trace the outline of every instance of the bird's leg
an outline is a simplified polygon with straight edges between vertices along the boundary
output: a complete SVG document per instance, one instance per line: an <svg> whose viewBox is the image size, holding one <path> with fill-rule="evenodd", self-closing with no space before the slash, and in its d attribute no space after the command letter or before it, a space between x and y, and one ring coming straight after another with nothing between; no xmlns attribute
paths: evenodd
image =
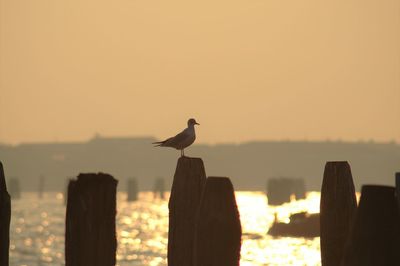
<svg viewBox="0 0 400 266"><path fill-rule="evenodd" d="M183 150L181 150L181 157L185 156L183 154Z"/></svg>
<svg viewBox="0 0 400 266"><path fill-rule="evenodd" d="M183 148L182 151L182 156L185 157L184 150Z"/></svg>

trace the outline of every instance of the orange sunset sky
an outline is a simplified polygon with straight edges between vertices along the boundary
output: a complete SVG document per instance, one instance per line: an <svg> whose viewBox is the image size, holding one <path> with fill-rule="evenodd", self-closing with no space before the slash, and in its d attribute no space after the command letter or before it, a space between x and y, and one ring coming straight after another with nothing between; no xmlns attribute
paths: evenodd
<svg viewBox="0 0 400 266"><path fill-rule="evenodd" d="M195 117L201 125L197 131L199 143L240 142L255 140L368 140L400 142L400 0L334 1L308 0L215 0L211 1L153 0L0 0L0 143L11 143L53 141L85 141L97 133L106 136L153 136L161 139L172 135L184 128L189 117Z"/></svg>

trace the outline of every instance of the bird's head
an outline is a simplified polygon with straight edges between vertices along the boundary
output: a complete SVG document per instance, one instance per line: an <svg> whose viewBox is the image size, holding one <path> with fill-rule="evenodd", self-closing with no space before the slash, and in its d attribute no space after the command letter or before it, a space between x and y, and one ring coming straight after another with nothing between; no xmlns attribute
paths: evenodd
<svg viewBox="0 0 400 266"><path fill-rule="evenodd" d="M189 119L187 123L188 125L188 127L196 125L200 125L201 124L197 123L195 119L191 118L192 119Z"/></svg>

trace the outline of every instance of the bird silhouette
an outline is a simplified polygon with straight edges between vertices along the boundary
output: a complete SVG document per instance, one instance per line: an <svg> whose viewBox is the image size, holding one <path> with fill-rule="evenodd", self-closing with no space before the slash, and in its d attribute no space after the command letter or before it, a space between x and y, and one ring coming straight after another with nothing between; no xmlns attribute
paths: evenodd
<svg viewBox="0 0 400 266"><path fill-rule="evenodd" d="M171 137L163 141L155 142L151 144L156 144L155 147L169 147L174 148L178 150L181 150L181 156L185 156L184 153L184 149L194 143L194 142L196 138L195 129L195 125L199 125L201 124L197 123L195 119L192 118L187 121L187 128L185 129L180 133L173 137Z"/></svg>

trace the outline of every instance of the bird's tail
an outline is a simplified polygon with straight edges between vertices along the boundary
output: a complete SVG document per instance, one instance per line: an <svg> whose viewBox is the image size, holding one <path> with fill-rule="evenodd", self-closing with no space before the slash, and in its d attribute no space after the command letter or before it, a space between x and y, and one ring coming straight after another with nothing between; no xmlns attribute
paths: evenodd
<svg viewBox="0 0 400 266"><path fill-rule="evenodd" d="M156 142L151 143L155 145L154 147L156 147L163 146L161 145L165 143L165 141L160 141Z"/></svg>

